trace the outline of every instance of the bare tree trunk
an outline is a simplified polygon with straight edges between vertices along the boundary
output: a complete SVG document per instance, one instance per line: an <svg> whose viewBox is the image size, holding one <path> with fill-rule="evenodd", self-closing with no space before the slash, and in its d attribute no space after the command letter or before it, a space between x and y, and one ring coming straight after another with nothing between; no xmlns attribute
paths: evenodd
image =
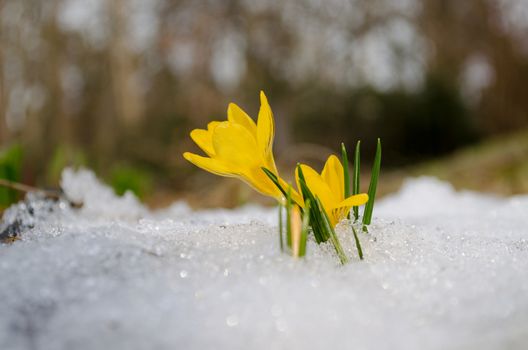
<svg viewBox="0 0 528 350"><path fill-rule="evenodd" d="M2 43L0 46L0 147L8 142L9 137L6 122L6 108L7 104L5 86L4 78L3 74L4 68L4 59L3 61L5 47ZM0 42L5 43L5 39L3 33L4 27L2 22L0 22ZM0 2L0 12L2 9L2 2ZM0 21L2 20L0 16Z"/></svg>
<svg viewBox="0 0 528 350"><path fill-rule="evenodd" d="M0 147L8 142L8 132L6 122L6 97L4 85L3 72L3 54L1 46L0 48Z"/></svg>
<svg viewBox="0 0 528 350"><path fill-rule="evenodd" d="M64 53L64 39L54 16L43 26L43 34L50 48L45 59L42 63L45 66L42 78L48 88L49 97L47 106L40 114L32 116L32 118L40 118L36 122L42 125L42 143L40 147L44 146L40 151L43 158L48 160L52 155L56 146L70 144L73 142L72 127L72 121L66 113L64 109L64 98L63 87L61 83L61 70L63 67L64 61L63 57ZM56 10L59 4L57 0L54 0L53 6ZM35 72L35 76L40 76L41 72ZM58 13L55 9L52 13Z"/></svg>
<svg viewBox="0 0 528 350"><path fill-rule="evenodd" d="M112 86L117 116L124 126L133 126L137 124L141 116L143 108L143 103L141 94L135 74L135 67L134 58L126 44L126 37L127 29L125 0L115 0L109 2L109 11L112 25L111 36L111 42L109 47L110 53L111 72Z"/></svg>

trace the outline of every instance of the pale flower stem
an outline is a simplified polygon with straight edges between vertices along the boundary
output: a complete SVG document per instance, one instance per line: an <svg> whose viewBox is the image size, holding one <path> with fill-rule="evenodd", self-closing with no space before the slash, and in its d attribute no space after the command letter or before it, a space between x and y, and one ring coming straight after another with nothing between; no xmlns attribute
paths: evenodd
<svg viewBox="0 0 528 350"><path fill-rule="evenodd" d="M299 207L295 206L291 209L291 221L290 223L291 227L292 253L293 257L300 257L300 249L302 230L302 221L300 212Z"/></svg>

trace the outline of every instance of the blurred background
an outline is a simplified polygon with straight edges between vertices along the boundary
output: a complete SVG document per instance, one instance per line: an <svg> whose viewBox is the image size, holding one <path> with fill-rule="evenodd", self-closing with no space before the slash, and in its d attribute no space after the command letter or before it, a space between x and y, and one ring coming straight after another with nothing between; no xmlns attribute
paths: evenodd
<svg viewBox="0 0 528 350"><path fill-rule="evenodd" d="M208 121L225 119L227 104L234 101L256 119L259 104L258 91L265 90L274 111L277 127L275 154L282 174L289 174L298 160L320 168L329 153L338 151L342 140L351 154L357 139L362 141L362 166L366 187L376 139L380 137L384 145L381 194L396 190L404 177L427 174L451 181L456 187L503 194L528 193L528 2L524 0L215 0L0 0L0 177L40 187L57 187L61 169L69 165L90 167L121 194L128 188L153 207L162 206L182 197L196 206L235 206L261 197L236 180L219 178L198 169L181 158L184 151L198 151L188 136L191 129L205 126ZM15 192L0 188L2 206L18 197Z"/></svg>

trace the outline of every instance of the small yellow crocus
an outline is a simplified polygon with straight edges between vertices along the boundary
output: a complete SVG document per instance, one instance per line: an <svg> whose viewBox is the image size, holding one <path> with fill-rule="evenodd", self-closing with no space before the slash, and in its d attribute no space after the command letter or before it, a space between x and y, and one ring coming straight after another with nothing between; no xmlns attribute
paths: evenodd
<svg viewBox="0 0 528 350"><path fill-rule="evenodd" d="M359 206L365 204L368 200L368 195L364 193L345 198L344 193L344 170L340 161L335 155L331 155L327 160L321 174L318 174L314 169L307 165L303 164L300 165L307 186L316 197L318 197L331 222L332 226L334 226L346 217L353 206ZM300 189L298 171L296 173L297 185Z"/></svg>
<svg viewBox="0 0 528 350"><path fill-rule="evenodd" d="M288 187L285 181L279 178L272 151L275 130L273 114L265 94L261 90L260 95L261 104L256 124L237 104L230 103L227 110L227 121L214 121L209 123L206 129L194 129L190 135L194 142L205 152L208 157L204 157L188 152L183 153L184 158L202 169L221 176L234 177L241 179L262 194L276 198L279 202L284 202L284 196L274 183L267 176L261 168L266 168L276 175L284 190ZM291 194L294 200L299 200L300 196L296 192Z"/></svg>

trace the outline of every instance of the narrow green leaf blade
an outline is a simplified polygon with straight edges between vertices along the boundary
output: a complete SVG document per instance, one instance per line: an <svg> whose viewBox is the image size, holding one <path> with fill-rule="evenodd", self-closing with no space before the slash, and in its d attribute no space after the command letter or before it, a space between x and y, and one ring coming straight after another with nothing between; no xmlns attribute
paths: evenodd
<svg viewBox="0 0 528 350"><path fill-rule="evenodd" d="M286 200L287 198L286 205L286 239L288 247L290 248L292 247L291 226L291 211L292 207L291 200L291 188L288 189Z"/></svg>
<svg viewBox="0 0 528 350"><path fill-rule="evenodd" d="M352 194L355 195L359 194L360 188L360 145L361 141L358 141L356 145L355 151L354 164L353 181L353 185ZM353 207L354 219L357 221L359 218L359 209L358 205Z"/></svg>
<svg viewBox="0 0 528 350"><path fill-rule="evenodd" d="M379 138L378 138L376 151L371 177L368 193L369 199L365 207L363 218L363 225L370 225L371 222L374 205L381 165L381 159L382 151L381 142ZM366 229L364 226L364 230Z"/></svg>
<svg viewBox="0 0 528 350"><path fill-rule="evenodd" d="M277 187L286 198L287 196L287 194L285 189L283 189L279 182L278 177L272 172L268 169L264 167L261 168L263 171Z"/></svg>
<svg viewBox="0 0 528 350"><path fill-rule="evenodd" d="M309 228L310 222L309 217L310 219L310 202L308 199L305 203L305 207L304 209L302 227L300 243L299 252L299 256L302 257L306 255L306 249L307 239Z"/></svg>
<svg viewBox="0 0 528 350"><path fill-rule="evenodd" d="M348 162L348 158L346 148L343 142L341 145L342 160L344 172L344 198L348 198L350 195L350 180Z"/></svg>
<svg viewBox="0 0 528 350"><path fill-rule="evenodd" d="M291 189L291 185L288 185L288 189L286 190L283 188L279 181L278 177L272 172L268 169L264 167L261 167L261 169L275 185L281 192L285 198L288 196L287 190L288 191L292 190ZM302 205L291 198L291 200L297 204L298 206L302 208Z"/></svg>
<svg viewBox="0 0 528 350"><path fill-rule="evenodd" d="M324 223L322 221L321 215L317 215L322 209L316 201L314 196L306 184L305 177L299 164L297 167L297 172L299 179L299 184L302 196L305 202L309 200L312 205L310 212L310 224L312 228L315 238L318 244L324 242L326 242L329 238L324 227Z"/></svg>
<svg viewBox="0 0 528 350"><path fill-rule="evenodd" d="M360 260L363 260L363 254L361 245L356 231L353 225L351 225L355 241L356 246Z"/></svg>
<svg viewBox="0 0 528 350"><path fill-rule="evenodd" d="M348 161L348 157L346 149L344 143L341 143L341 153L342 163L344 174L344 198L348 198L350 195L350 179ZM350 213L348 213L346 218L350 219Z"/></svg>
<svg viewBox="0 0 528 350"><path fill-rule="evenodd" d="M328 217L326 212L323 210L316 213L321 216L324 226L325 231L326 230L327 234L330 238L330 240L334 247L339 258L341 263L344 265L349 261L343 249L335 232L330 223L330 219ZM316 197L316 202L318 206L322 208L319 198Z"/></svg>

